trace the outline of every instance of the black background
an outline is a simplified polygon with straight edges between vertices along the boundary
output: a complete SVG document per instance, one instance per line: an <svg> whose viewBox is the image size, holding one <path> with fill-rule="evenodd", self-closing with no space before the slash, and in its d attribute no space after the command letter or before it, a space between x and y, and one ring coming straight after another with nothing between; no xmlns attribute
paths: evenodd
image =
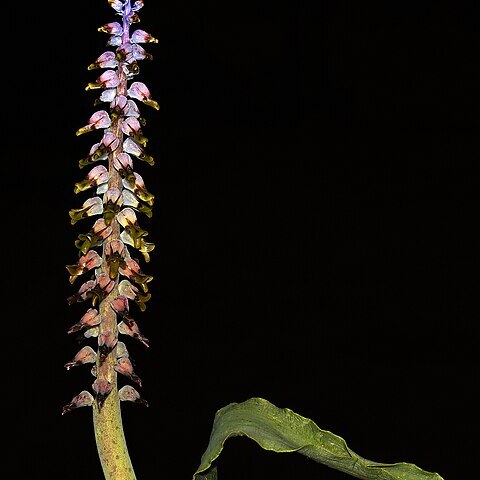
<svg viewBox="0 0 480 480"><path fill-rule="evenodd" d="M128 445L138 479L191 479L206 446L216 409L257 396L314 420L318 426L342 436L356 453L379 462L411 462L448 480L468 478L474 467L476 357L478 341L478 164L479 158L480 10L470 2L430 2L278 1L145 2L139 25L159 39L158 45L145 46L155 59L141 64L140 76L161 106L160 112L142 106L149 153L157 160L153 168L141 162L136 168L156 198L153 218L140 221L157 247L143 270L154 276L146 312L135 315L152 348L128 342L150 408L126 404L122 413ZM65 303L80 284L71 287L65 267L77 257L74 241L90 221L69 225L68 209L79 207L87 196L73 194L73 184L85 177L76 164L99 138L96 132L76 138L75 131L88 122L98 92L85 92L84 87L98 75L85 69L104 50L107 37L96 28L116 18L105 0L80 3L50 2L47 8L12 5L7 25L4 73L4 213L4 287L5 417L14 419L4 455L14 461L10 474L74 480L102 478L94 441L91 411L85 408L61 417L61 407L93 381L88 368L63 369L79 348L67 331L84 310ZM219 460L219 476L224 480L282 478L346 479L350 477L298 455L266 452L248 438L230 438Z"/></svg>

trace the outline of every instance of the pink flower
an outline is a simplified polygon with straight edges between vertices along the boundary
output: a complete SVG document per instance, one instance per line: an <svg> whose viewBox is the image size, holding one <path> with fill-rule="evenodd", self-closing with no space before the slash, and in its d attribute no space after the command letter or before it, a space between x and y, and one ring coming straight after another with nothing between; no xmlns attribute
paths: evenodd
<svg viewBox="0 0 480 480"><path fill-rule="evenodd" d="M119 389L118 393L120 401L128 401L141 404L148 407L148 403L142 398L137 390L133 387L129 385L125 385Z"/></svg>
<svg viewBox="0 0 480 480"><path fill-rule="evenodd" d="M120 23L116 22L110 22L98 28L98 31L101 32L109 34L117 35L121 35L123 33L123 29Z"/></svg>
<svg viewBox="0 0 480 480"><path fill-rule="evenodd" d="M65 405L62 410L62 415L71 412L71 411L81 407L90 406L93 404L94 398L91 393L86 390L83 390L71 400L69 404ZM130 392L130 396L134 397Z"/></svg>
<svg viewBox="0 0 480 480"><path fill-rule="evenodd" d="M120 82L120 80L117 74L114 70L107 70L103 73L93 82L88 83L86 90L91 90L101 88L114 88L118 86Z"/></svg>
<svg viewBox="0 0 480 480"><path fill-rule="evenodd" d="M88 70L91 70L101 68L115 68L118 64L115 53L111 51L106 51L99 56L96 60L87 67Z"/></svg>
<svg viewBox="0 0 480 480"><path fill-rule="evenodd" d="M98 186L104 184L108 182L109 176L108 171L104 165L97 165L88 173L86 178L82 181L75 184L74 192L77 193L88 189L94 186Z"/></svg>
<svg viewBox="0 0 480 480"><path fill-rule="evenodd" d="M100 324L101 319L98 314L98 310L93 308L89 308L85 314L81 318L79 321L69 328L68 333L73 333L83 329L89 328Z"/></svg>
<svg viewBox="0 0 480 480"><path fill-rule="evenodd" d="M158 43L158 40L149 33L141 29L137 29L132 33L131 37L131 41L134 43Z"/></svg>
<svg viewBox="0 0 480 480"><path fill-rule="evenodd" d="M89 250L86 254L81 256L76 264L72 265L67 265L66 268L70 274L69 280L72 284L78 276L85 273L93 268L99 267L102 263L102 258L97 252L93 250Z"/></svg>
<svg viewBox="0 0 480 480"><path fill-rule="evenodd" d="M126 376L131 380L138 384L141 388L142 384L141 379L136 374L133 369L133 365L131 361L128 357L122 357L118 359L115 364L114 368L117 372L122 374Z"/></svg>
<svg viewBox="0 0 480 480"><path fill-rule="evenodd" d="M68 370L73 367L84 364L89 363L95 363L96 359L96 353L91 346L85 346L75 355L73 359L65 364L64 367Z"/></svg>
<svg viewBox="0 0 480 480"><path fill-rule="evenodd" d="M78 221L86 217L96 215L103 213L103 203L101 197L94 197L86 200L83 204L82 208L74 209L70 209L69 213L71 220L72 225Z"/></svg>
<svg viewBox="0 0 480 480"><path fill-rule="evenodd" d="M140 331L138 325L133 320L128 324L122 320L118 325L118 331L123 334L130 336L136 339L140 342L147 347L149 347L149 341Z"/></svg>
<svg viewBox="0 0 480 480"><path fill-rule="evenodd" d="M142 82L136 82L132 83L128 89L127 93L130 98L137 99L145 104L150 106L158 110L160 109L158 102L152 100L150 92L147 86Z"/></svg>

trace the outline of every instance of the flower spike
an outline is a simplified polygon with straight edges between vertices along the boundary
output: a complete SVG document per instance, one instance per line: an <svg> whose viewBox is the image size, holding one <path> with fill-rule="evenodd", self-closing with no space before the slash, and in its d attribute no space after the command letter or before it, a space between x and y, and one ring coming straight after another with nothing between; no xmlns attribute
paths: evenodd
<svg viewBox="0 0 480 480"><path fill-rule="evenodd" d="M119 427L112 436L102 434L111 431L112 421L121 426L118 407L120 400L149 406L136 389L128 385L119 388L117 377L122 375L141 388L143 383L135 372L127 347L132 338L149 348L149 341L143 334L130 312L130 301L143 313L146 309L146 302L151 299L150 286L153 276L143 271L142 260L147 264L150 260L150 254L155 247L154 243L146 241L148 233L136 216L141 214L151 219L155 195L149 191L141 175L136 172L136 164L142 162L154 167L155 160L148 150L149 142L145 132L146 120L140 109L150 107L157 111L161 108L145 83L139 79L141 61L154 59L147 49L159 40L142 28L133 28L140 20L138 13L144 6L143 0L107 0L117 18L99 27L98 31L108 35L103 51L87 64L87 71L96 76L87 80L85 90L95 93L94 105L96 109L85 123L75 131L76 137L95 131L100 135L78 162L79 170L91 165L87 175L73 185L74 195L87 195L81 199L81 207L67 210L71 226L80 221L91 221L93 225L77 236L75 243L77 257L66 265L69 283L74 284L79 277L86 277L76 291L67 298L68 305L86 306L83 315L67 329L67 334L74 333L80 349L74 357L64 365L67 371L78 365L91 364L90 371L94 378L91 393L84 389L63 407L62 415L82 406L92 406L100 457L117 449L125 441ZM105 471L105 478L130 478L131 471L118 473L116 463L113 471ZM103 468L108 470L112 464L111 458L101 458ZM119 336L131 337L122 342Z"/></svg>

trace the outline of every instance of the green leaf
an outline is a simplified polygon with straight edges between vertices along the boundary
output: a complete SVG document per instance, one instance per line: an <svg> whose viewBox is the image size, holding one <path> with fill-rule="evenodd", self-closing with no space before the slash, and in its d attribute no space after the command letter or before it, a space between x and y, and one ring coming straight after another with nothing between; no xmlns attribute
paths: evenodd
<svg viewBox="0 0 480 480"><path fill-rule="evenodd" d="M246 436L256 442L264 449L280 453L297 452L317 462L364 480L444 480L439 474L425 471L411 463L384 464L368 460L359 456L348 447L344 439L328 431L322 430L311 420L301 416L287 408L279 408L262 398L253 398L241 403L232 403L220 409L216 412L208 446L194 475L192 480L217 480L216 462L227 439L234 436Z"/></svg>

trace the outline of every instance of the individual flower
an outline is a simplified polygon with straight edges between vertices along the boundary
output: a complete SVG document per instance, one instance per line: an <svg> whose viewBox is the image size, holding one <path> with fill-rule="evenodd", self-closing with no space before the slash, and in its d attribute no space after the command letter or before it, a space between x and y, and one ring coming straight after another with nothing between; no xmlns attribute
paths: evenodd
<svg viewBox="0 0 480 480"><path fill-rule="evenodd" d="M108 274L111 279L115 279L118 275L119 269L126 266L125 260L126 250L124 243L121 240L115 239L106 244L105 251L106 261L108 268Z"/></svg>
<svg viewBox="0 0 480 480"><path fill-rule="evenodd" d="M123 205L128 206L133 208L137 211L144 213L147 217L151 218L153 214L151 206L144 203L140 201L140 200L132 191L128 190L124 190L122 196L123 194Z"/></svg>
<svg viewBox="0 0 480 480"><path fill-rule="evenodd" d="M135 286L128 280L121 280L118 286L119 293L129 299L134 301L139 307L141 311L145 311L146 307L145 303L151 298L151 293L141 293L139 289Z"/></svg>
<svg viewBox="0 0 480 480"><path fill-rule="evenodd" d="M101 322L101 318L99 314L97 309L93 308L89 308L84 314L78 322L73 325L68 329L68 333L73 333L83 329L89 328L97 325Z"/></svg>
<svg viewBox="0 0 480 480"><path fill-rule="evenodd" d="M154 160L152 156L147 154L142 146L140 145L131 138L127 137L123 142L123 149L125 153L131 154L152 166L155 164Z"/></svg>
<svg viewBox="0 0 480 480"><path fill-rule="evenodd" d="M127 401L141 404L148 407L148 402L142 398L137 390L133 387L129 385L125 385L119 389L118 393L120 401Z"/></svg>
<svg viewBox="0 0 480 480"><path fill-rule="evenodd" d="M121 24L118 22L111 22L106 24L105 24L98 28L98 31L101 32L113 35L121 36L123 32L123 28Z"/></svg>
<svg viewBox="0 0 480 480"><path fill-rule="evenodd" d="M72 265L67 265L66 268L70 274L69 280L72 284L77 277L81 275L94 268L99 267L102 263L102 258L97 252L93 250L89 250L86 254L81 256L76 264Z"/></svg>
<svg viewBox="0 0 480 480"><path fill-rule="evenodd" d="M99 142L94 144L91 148L87 157L80 159L78 164L80 169L84 168L86 166L99 161L106 160L108 157L108 150L106 146L101 142Z"/></svg>
<svg viewBox="0 0 480 480"><path fill-rule="evenodd" d="M75 241L75 245L84 255L92 248L102 245L103 241L111 235L112 231L111 225L107 225L103 217L96 221L91 229L88 233L78 235L78 239Z"/></svg>
<svg viewBox="0 0 480 480"><path fill-rule="evenodd" d="M149 341L140 331L138 326L136 322L132 320L128 325L126 322L122 321L118 324L118 329L119 333L127 335L141 342L144 346L149 347Z"/></svg>
<svg viewBox="0 0 480 480"><path fill-rule="evenodd" d="M144 181L141 175L133 171L132 177L128 178L126 175L123 179L123 184L124 188L128 189L135 193L139 199L146 203L150 206L153 206L154 200L154 195L152 194L146 189Z"/></svg>
<svg viewBox="0 0 480 480"><path fill-rule="evenodd" d="M152 107L158 111L160 107L158 102L152 99L150 91L146 85L142 82L136 82L132 82L130 86L127 91L127 95L131 98L139 100L145 104Z"/></svg>
<svg viewBox="0 0 480 480"><path fill-rule="evenodd" d="M98 335L99 359L100 364L102 364L106 358L109 353L113 350L116 345L117 341L117 336L112 332L107 330L102 332Z"/></svg>
<svg viewBox="0 0 480 480"><path fill-rule="evenodd" d="M142 381L134 371L132 361L127 357L122 357L117 359L115 363L114 368L117 372L122 374L126 376L131 380L138 384L141 388L142 384Z"/></svg>
<svg viewBox="0 0 480 480"><path fill-rule="evenodd" d="M106 225L110 225L113 219L117 214L123 204L123 198L122 191L116 187L112 187L107 190L104 197L103 212L103 217L105 221Z"/></svg>
<svg viewBox="0 0 480 480"><path fill-rule="evenodd" d="M137 29L132 33L131 37L131 41L134 43L158 43L158 40L149 33L141 29Z"/></svg>
<svg viewBox="0 0 480 480"><path fill-rule="evenodd" d="M90 216L102 214L103 212L103 203L101 197L94 197L86 200L83 204L81 208L75 209L70 209L69 213L71 220L72 225L82 219Z"/></svg>
<svg viewBox="0 0 480 480"><path fill-rule="evenodd" d="M111 120L108 112L104 110L101 110L94 113L89 119L88 124L80 128L76 131L76 135L78 136L83 134L97 129L101 129L108 128L111 124Z"/></svg>
<svg viewBox="0 0 480 480"><path fill-rule="evenodd" d="M95 363L97 354L93 348L89 346L85 346L75 355L73 359L65 364L64 367L68 370L73 367L84 364L89 363Z"/></svg>
<svg viewBox="0 0 480 480"><path fill-rule="evenodd" d="M153 279L153 276L144 274L141 270L140 266L134 259L130 258L124 261L126 267L120 267L119 269L121 274L127 277L132 281L140 285L142 289L145 293L148 292L148 288L147 284Z"/></svg>
<svg viewBox="0 0 480 480"><path fill-rule="evenodd" d="M117 87L120 83L120 79L117 74L114 70L109 69L105 71L93 82L88 83L87 87L85 88L87 91L90 90L102 88L113 88Z"/></svg>
<svg viewBox="0 0 480 480"><path fill-rule="evenodd" d="M69 404L65 405L62 410L62 415L71 412L71 411L81 407L90 406L93 404L94 398L92 394L86 390L83 390L71 400ZM133 399L134 395L131 394L133 393L127 392Z"/></svg>
<svg viewBox="0 0 480 480"><path fill-rule="evenodd" d="M78 193L84 191L95 186L103 185L107 183L110 175L107 169L104 165L98 165L90 170L85 179L79 182L75 183L74 193Z"/></svg>
<svg viewBox="0 0 480 480"><path fill-rule="evenodd" d="M113 384L107 380L103 379L97 378L92 385L92 388L96 395L95 396L97 401L100 408L102 407L106 399L112 390Z"/></svg>
<svg viewBox="0 0 480 480"><path fill-rule="evenodd" d="M137 143L145 147L146 147L148 140L142 133L142 127L137 117L130 116L125 118L121 123L121 129L123 133L131 137Z"/></svg>

